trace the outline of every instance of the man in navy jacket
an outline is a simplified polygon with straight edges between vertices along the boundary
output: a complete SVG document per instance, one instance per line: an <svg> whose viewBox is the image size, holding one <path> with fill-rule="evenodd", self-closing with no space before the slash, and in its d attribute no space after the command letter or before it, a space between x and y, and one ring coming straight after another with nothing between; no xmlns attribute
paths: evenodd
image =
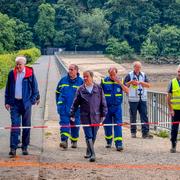
<svg viewBox="0 0 180 180"><path fill-rule="evenodd" d="M25 66L26 62L26 58L23 56L19 56L15 58L16 64L16 65L14 69L9 72L5 93L5 108L9 111L10 109L11 122L11 126L14 127L24 126L31 126L31 107L36 103L39 96L39 93L37 81L34 74L33 69L30 67ZM11 158L16 156L16 150L18 146L18 141L19 143L18 137L20 134L20 129L18 128L13 128L11 129L10 138L10 150L9 154ZM22 134L22 154L24 155L28 155L28 151L27 151L30 139L30 129L23 129Z"/></svg>

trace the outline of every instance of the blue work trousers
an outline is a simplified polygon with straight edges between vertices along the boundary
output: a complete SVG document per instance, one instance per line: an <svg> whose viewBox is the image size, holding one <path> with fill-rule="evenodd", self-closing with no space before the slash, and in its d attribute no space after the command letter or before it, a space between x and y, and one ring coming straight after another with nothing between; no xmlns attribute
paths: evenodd
<svg viewBox="0 0 180 180"><path fill-rule="evenodd" d="M106 124L121 124L122 122L122 112L121 105L118 105L114 106L108 106L108 112L105 119L103 123ZM122 126L114 126L114 140L115 144L116 147L121 146L123 145L122 140ZM105 134L105 138L107 142L107 144L112 144L113 136L112 128L113 128L112 126L104 126Z"/></svg>
<svg viewBox="0 0 180 180"><path fill-rule="evenodd" d="M77 141L79 136L79 129L81 128L77 127L60 127L61 142L62 141L67 141L69 137L72 141ZM80 124L80 119L79 117L75 117L75 122L70 121L70 116L68 115L62 115L60 116L60 120L59 122L60 126L78 125Z"/></svg>

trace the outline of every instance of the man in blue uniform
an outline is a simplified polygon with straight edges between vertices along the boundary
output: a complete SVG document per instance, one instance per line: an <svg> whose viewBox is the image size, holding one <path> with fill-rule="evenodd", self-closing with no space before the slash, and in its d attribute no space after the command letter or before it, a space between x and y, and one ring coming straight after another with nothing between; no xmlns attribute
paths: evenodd
<svg viewBox="0 0 180 180"><path fill-rule="evenodd" d="M82 79L79 75L78 70L78 66L74 64L71 64L69 67L68 75L64 77L59 81L56 91L56 97L57 109L59 116L60 114L60 119L59 124L62 126L66 126L70 125L70 109L73 102L76 91L79 87L79 86L83 84L83 80ZM77 142L79 135L79 127L72 127L74 128L66 127L61 127L60 130L61 141L60 146L61 147L65 149L68 147L68 138L72 139L71 140L71 147L73 148L77 148ZM75 120L74 124L77 125L81 124L80 123L79 111L77 111L75 115Z"/></svg>
<svg viewBox="0 0 180 180"><path fill-rule="evenodd" d="M121 124L122 122L122 107L121 109L123 91L126 91L124 92L128 93L128 88L124 85L122 81L118 79L117 74L117 68L113 67L112 67L108 70L109 76L103 79L101 84L104 91L104 93L106 100L108 108L108 112L105 119L104 124L110 124L114 123ZM119 151L123 150L122 137L122 126L114 126L114 140L117 151ZM105 133L105 138L107 143L106 148L111 148L113 138L112 127L113 126L106 126L104 127Z"/></svg>

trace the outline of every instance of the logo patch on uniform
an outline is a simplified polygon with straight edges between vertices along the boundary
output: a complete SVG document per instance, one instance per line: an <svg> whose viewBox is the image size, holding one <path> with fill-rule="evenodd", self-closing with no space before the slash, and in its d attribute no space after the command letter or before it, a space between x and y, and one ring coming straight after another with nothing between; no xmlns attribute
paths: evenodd
<svg viewBox="0 0 180 180"><path fill-rule="evenodd" d="M122 90L119 88L117 88L117 92L120 92Z"/></svg>

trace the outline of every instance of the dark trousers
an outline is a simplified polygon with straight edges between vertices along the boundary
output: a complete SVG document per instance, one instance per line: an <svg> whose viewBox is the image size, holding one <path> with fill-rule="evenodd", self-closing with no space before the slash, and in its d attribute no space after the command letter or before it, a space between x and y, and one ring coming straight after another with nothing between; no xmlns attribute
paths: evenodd
<svg viewBox="0 0 180 180"><path fill-rule="evenodd" d="M85 136L86 141L87 140L92 139L93 141L94 142L95 142L97 134L99 127L83 127L84 132Z"/></svg>
<svg viewBox="0 0 180 180"><path fill-rule="evenodd" d="M171 142L174 144L176 144L178 131L179 127L179 123L177 124L172 124L171 129ZM180 120L180 110L174 110L175 114L172 118L172 122L179 122Z"/></svg>
<svg viewBox="0 0 180 180"><path fill-rule="evenodd" d="M11 117L11 126L14 127L18 127L22 125L23 126L31 126L31 106L26 109L24 107L22 100L15 100L15 105L11 107L10 113ZM10 138L10 148L17 149L17 146L19 142L20 129L11 129ZM30 129L23 129L22 132L22 148L27 148L29 144L30 140Z"/></svg>
<svg viewBox="0 0 180 180"><path fill-rule="evenodd" d="M137 111L138 111L140 115L141 123L148 123L147 109L147 105L146 101L141 101L137 102L129 102L130 110L129 108L130 116L130 123L136 123L137 115ZM141 126L142 134L146 135L149 131L149 126L148 124L144 124ZM137 129L136 125L131 125L131 133L136 133Z"/></svg>

